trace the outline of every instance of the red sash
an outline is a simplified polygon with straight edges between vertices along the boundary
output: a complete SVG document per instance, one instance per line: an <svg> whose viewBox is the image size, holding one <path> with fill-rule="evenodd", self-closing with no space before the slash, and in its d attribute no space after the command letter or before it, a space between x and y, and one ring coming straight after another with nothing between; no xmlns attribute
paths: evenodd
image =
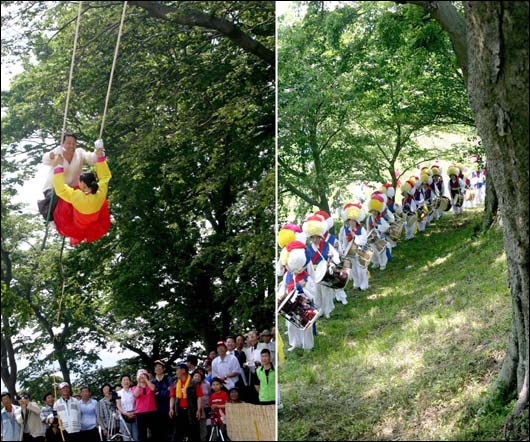
<svg viewBox="0 0 530 442"><path fill-rule="evenodd" d="M316 264L320 256L324 259L325 259L323 256L323 250L326 244L326 241L323 239L322 238L319 244L318 251L316 252L315 253L312 259L312 264Z"/></svg>
<svg viewBox="0 0 530 442"><path fill-rule="evenodd" d="M305 271L302 272L296 275L296 277L287 284L287 291L290 292L294 289L295 285L296 284L305 279L308 275L309 274Z"/></svg>

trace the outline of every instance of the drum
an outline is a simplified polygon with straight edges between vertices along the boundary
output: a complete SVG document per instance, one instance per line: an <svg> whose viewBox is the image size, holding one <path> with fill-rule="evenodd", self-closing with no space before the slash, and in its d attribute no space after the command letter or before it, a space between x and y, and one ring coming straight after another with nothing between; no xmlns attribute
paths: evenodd
<svg viewBox="0 0 530 442"><path fill-rule="evenodd" d="M328 266L328 265L327 261L323 260L321 260L315 269L314 274L315 283L319 283L323 279L327 272Z"/></svg>
<svg viewBox="0 0 530 442"><path fill-rule="evenodd" d="M455 202L455 206L457 207L461 207L463 205L464 199L464 195L460 193L457 196L456 194Z"/></svg>
<svg viewBox="0 0 530 442"><path fill-rule="evenodd" d="M379 254L385 250L387 243L388 242L384 239L379 239L374 242L375 247Z"/></svg>
<svg viewBox="0 0 530 442"><path fill-rule="evenodd" d="M392 224L388 232L389 236L392 241L397 242L401 237L403 228L403 224L401 222L397 222Z"/></svg>
<svg viewBox="0 0 530 442"><path fill-rule="evenodd" d="M285 317L290 322L297 327L304 330L312 326L319 316L320 311L309 305L309 301L305 295L298 293L296 289L294 289L283 298L278 308L278 313Z"/></svg>
<svg viewBox="0 0 530 442"><path fill-rule="evenodd" d="M358 255L358 257L359 263L362 268L367 269L369 264L371 261L373 255L373 251L368 249L369 250L359 250Z"/></svg>
<svg viewBox="0 0 530 442"><path fill-rule="evenodd" d="M445 211L449 211L451 208L452 207L451 202L448 197L443 196L441 197L440 198L440 202L439 206L440 210Z"/></svg>
<svg viewBox="0 0 530 442"><path fill-rule="evenodd" d="M347 256L353 256L357 255L358 247L358 245L352 240L348 246L346 253Z"/></svg>
<svg viewBox="0 0 530 442"><path fill-rule="evenodd" d="M345 287L349 279L349 269L345 268L341 265L337 265L332 272L327 271L322 280L321 284L334 289L339 289Z"/></svg>
<svg viewBox="0 0 530 442"><path fill-rule="evenodd" d="M342 260L341 265L346 269L351 269L353 266L353 258L354 257L346 256L342 258Z"/></svg>
<svg viewBox="0 0 530 442"><path fill-rule="evenodd" d="M432 201L432 208L434 209L438 209L440 207L441 199L440 197L434 197Z"/></svg>

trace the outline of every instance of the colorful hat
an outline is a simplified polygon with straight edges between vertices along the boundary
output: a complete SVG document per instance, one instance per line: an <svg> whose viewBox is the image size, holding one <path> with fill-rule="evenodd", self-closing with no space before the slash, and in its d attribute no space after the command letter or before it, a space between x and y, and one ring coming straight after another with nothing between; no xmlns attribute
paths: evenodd
<svg viewBox="0 0 530 442"><path fill-rule="evenodd" d="M438 176L441 175L441 169L438 165L435 165L431 166L432 175L434 176Z"/></svg>
<svg viewBox="0 0 530 442"><path fill-rule="evenodd" d="M454 175L459 176L460 174L460 169L455 165L450 165L447 172L449 176Z"/></svg>
<svg viewBox="0 0 530 442"><path fill-rule="evenodd" d="M428 184L428 185L432 184L432 177L430 175L423 173L420 178L422 184Z"/></svg>
<svg viewBox="0 0 530 442"><path fill-rule="evenodd" d="M364 217L361 211L361 209L355 206L352 206L345 210L345 216L346 220L352 219L360 223Z"/></svg>
<svg viewBox="0 0 530 442"><path fill-rule="evenodd" d="M422 174L432 175L432 171L429 167L425 166L421 168L420 173L420 179Z"/></svg>
<svg viewBox="0 0 530 442"><path fill-rule="evenodd" d="M359 203L347 203L343 208L341 215L342 218L345 223L348 220L346 211L350 208L353 207L358 208L360 212L360 216L358 221L361 222L363 221L366 215L365 211L361 204Z"/></svg>
<svg viewBox="0 0 530 442"><path fill-rule="evenodd" d="M300 273L306 265L307 261L305 251L306 247L305 244L299 241L292 241L284 248L287 250L288 254L286 266L288 270L294 273Z"/></svg>
<svg viewBox="0 0 530 442"><path fill-rule="evenodd" d="M320 210L316 212L315 211L315 215L319 215L323 217L326 222L327 226L327 230L330 230L334 225L334 221L332 217L325 211L324 210Z"/></svg>
<svg viewBox="0 0 530 442"><path fill-rule="evenodd" d="M316 236L324 237L324 235L327 230L327 222L319 215L313 215L308 217L304 223L302 228L307 237Z"/></svg>
<svg viewBox="0 0 530 442"><path fill-rule="evenodd" d="M369 210L374 210L380 212L381 212L385 206L385 201L383 195L379 193L379 194L373 193L368 205Z"/></svg>
<svg viewBox="0 0 530 442"><path fill-rule="evenodd" d="M278 236L277 238L278 244L281 248L285 247L287 243L296 239L294 231L289 229L281 228L283 229L278 232Z"/></svg>
<svg viewBox="0 0 530 442"><path fill-rule="evenodd" d="M384 187L386 191L385 194L388 196L386 197L393 198L395 195L395 190L392 185L391 183L384 183L383 186Z"/></svg>
<svg viewBox="0 0 530 442"><path fill-rule="evenodd" d="M409 180L408 180L401 185L401 190L403 195L407 194L412 195L414 194L415 187L413 182Z"/></svg>

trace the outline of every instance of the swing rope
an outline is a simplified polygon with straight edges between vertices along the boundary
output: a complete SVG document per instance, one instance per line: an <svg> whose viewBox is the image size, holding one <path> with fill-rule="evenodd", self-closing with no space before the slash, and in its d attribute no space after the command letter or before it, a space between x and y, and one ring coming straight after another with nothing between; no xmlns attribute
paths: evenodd
<svg viewBox="0 0 530 442"><path fill-rule="evenodd" d="M61 135L61 144L64 140L63 139L66 130L66 126L73 74L77 44L78 39L82 6L82 0L79 3L77 20L71 61L66 99L62 130ZM101 125L99 134L99 138L102 138L111 90L113 76L117 59L126 11L127 1L124 4L118 34L117 41L114 53L110 76L105 102ZM60 298L55 323L59 323L66 282L64 274L63 261L63 254L66 237L63 237L59 260L60 266L60 272L62 280ZM51 198L46 220L46 229L44 239L41 248L41 252L44 250L49 228L49 222L51 214L51 210L53 203L54 192L52 190ZM52 366L53 388L55 401L57 401L57 390L56 373L53 369L53 361ZM62 440L64 441L63 426L61 417L58 412L59 426ZM54 348L53 353L53 360L56 360Z"/></svg>
<svg viewBox="0 0 530 442"><path fill-rule="evenodd" d="M123 7L120 24L118 32L117 42L115 48L111 71L105 101L102 119L99 135L99 139L102 138L105 122L108 105L112 84L113 77L116 63L118 55L120 42L122 33L123 25L126 13L127 3L129 2L124 1Z"/></svg>

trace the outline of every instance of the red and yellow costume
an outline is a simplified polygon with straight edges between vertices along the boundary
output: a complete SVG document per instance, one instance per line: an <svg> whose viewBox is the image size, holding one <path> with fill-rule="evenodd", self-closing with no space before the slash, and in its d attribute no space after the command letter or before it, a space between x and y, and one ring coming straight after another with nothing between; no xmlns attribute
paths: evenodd
<svg viewBox="0 0 530 442"><path fill-rule="evenodd" d="M70 245L76 245L83 241L90 242L101 238L110 229L110 216L107 197L108 185L111 178L111 173L105 157L99 157L96 164L96 173L99 178L98 184L99 188L95 194L89 193L88 194L77 188L73 188L65 184L63 167L54 168L53 184L55 192L60 199L54 212L54 219L58 233L70 239Z"/></svg>

